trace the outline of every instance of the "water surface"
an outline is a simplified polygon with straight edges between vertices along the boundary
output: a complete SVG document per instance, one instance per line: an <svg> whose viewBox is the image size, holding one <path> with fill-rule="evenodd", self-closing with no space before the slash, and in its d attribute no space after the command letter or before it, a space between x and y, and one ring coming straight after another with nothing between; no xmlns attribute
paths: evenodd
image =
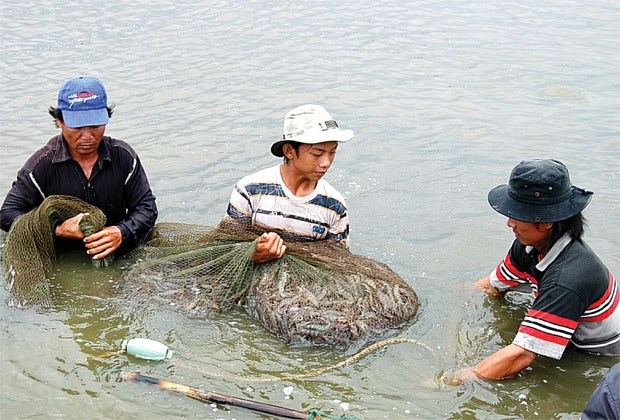
<svg viewBox="0 0 620 420"><path fill-rule="evenodd" d="M531 297L511 296L504 302L492 302L467 285L488 273L505 254L513 238L503 219L486 204L486 191L507 179L511 168L523 158L552 157L566 162L575 184L596 192L585 214L589 222L586 240L616 274L620 273L620 97L619 5L611 1L571 2L391 1L378 2L202 1L78 2L5 0L1 7L1 94L4 110L0 115L0 196L4 196L25 159L57 132L46 112L63 80L83 74L101 77L116 108L106 134L129 141L141 156L156 195L161 220L215 225L224 213L232 185L244 175L278 162L268 152L270 144L281 135L282 118L289 109L304 103L321 103L343 127L355 130L356 138L341 147L327 179L344 194L350 206L352 251L390 264L416 291L423 302L415 321L401 329L395 337L418 339L433 349L433 354L418 344L389 345L346 367L298 381L256 382L261 379L314 371L336 363L351 355L339 349L288 347L239 310L204 321L190 320L163 308L132 308L113 299L121 266L99 271L78 255L66 255L53 270L56 308L47 314L1 307L0 412L4 418L48 418L52 417L257 419L266 417L242 409L210 406L173 394L117 379L120 370L130 370L219 392L301 410L317 409L337 415L348 413L367 419L448 418L578 418L595 386L615 360L568 352L561 361L540 358L516 380L445 387L438 378L447 370L476 363L511 342ZM97 358L118 349L123 338L144 336L166 343L177 352L169 362L148 362L121 355Z"/></svg>

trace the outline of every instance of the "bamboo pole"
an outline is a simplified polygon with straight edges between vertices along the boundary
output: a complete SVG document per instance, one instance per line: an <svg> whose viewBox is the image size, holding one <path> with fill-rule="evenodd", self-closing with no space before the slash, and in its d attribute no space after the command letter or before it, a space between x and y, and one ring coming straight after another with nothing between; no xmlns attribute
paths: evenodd
<svg viewBox="0 0 620 420"><path fill-rule="evenodd" d="M122 377L125 379L156 386L160 388L183 394L191 398L204 402L212 402L220 404L242 407L255 411L291 419L301 419L305 420L309 418L310 413L290 409L283 407L273 405L216 393L189 386L168 381L146 376L131 372L123 372ZM316 417L317 420L322 418Z"/></svg>

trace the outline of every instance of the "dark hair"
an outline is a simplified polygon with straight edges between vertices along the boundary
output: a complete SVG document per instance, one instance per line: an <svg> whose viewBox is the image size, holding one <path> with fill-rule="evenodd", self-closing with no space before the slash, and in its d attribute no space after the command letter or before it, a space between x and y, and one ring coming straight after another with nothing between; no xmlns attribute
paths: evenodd
<svg viewBox="0 0 620 420"><path fill-rule="evenodd" d="M302 143L294 141L290 141L283 144L282 147L286 144L290 144L297 154L299 154L299 149ZM286 156L284 154L283 158L283 162L286 163L287 163L288 160Z"/></svg>
<svg viewBox="0 0 620 420"><path fill-rule="evenodd" d="M61 120L59 121L64 122L63 116L62 114L62 110L56 107L50 106L48 109L49 114L51 115L54 121L54 124L58 127L59 127L56 121L56 119ZM115 104L111 104L111 105L106 107L108 113L108 117L111 117L113 113L114 108Z"/></svg>
<svg viewBox="0 0 620 420"><path fill-rule="evenodd" d="M567 219L553 223L550 235L542 248L541 253L546 254L557 240L559 240L567 232L574 240L580 241L584 233L586 222L585 218L580 212L578 214Z"/></svg>

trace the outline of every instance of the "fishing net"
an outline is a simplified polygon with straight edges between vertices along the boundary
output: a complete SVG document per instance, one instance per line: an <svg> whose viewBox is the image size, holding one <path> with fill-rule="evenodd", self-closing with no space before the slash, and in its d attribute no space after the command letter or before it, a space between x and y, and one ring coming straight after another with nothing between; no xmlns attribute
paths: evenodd
<svg viewBox="0 0 620 420"><path fill-rule="evenodd" d="M47 276L56 259L55 236L53 230L57 225L80 213L90 213L80 222L80 228L84 235L88 236L100 230L105 224L106 218L101 210L75 197L59 195L54 195L46 198L40 206L16 218L13 223L5 240L2 258L5 286L9 293L9 305L21 307L31 306L52 307L49 280ZM112 260L112 256L99 260L92 260L94 266L108 266Z"/></svg>
<svg viewBox="0 0 620 420"><path fill-rule="evenodd" d="M172 223L160 223L156 225L149 240L130 255L135 260L124 272L124 291L132 302L143 304L159 302L168 307L176 308L189 317L204 319L214 312L222 312L239 304L268 330L293 345L347 345L372 340L401 325L414 317L419 304L414 290L385 264L352 253L340 245L331 241L303 242L295 241L282 232L278 232L285 240L287 251L283 258L256 265L252 260L258 237L265 231L255 227L245 225L227 217L215 228L199 225Z"/></svg>
<svg viewBox="0 0 620 420"><path fill-rule="evenodd" d="M413 318L418 308L418 299L413 289L385 264L352 253L333 241L299 242L279 231L288 246L284 258L256 265L251 259L258 239L264 230L226 218L216 227L177 223L160 223L155 226L147 242L131 252L125 266L119 288L121 298L148 306L158 302L194 318L205 319L215 312L221 313L239 305L267 329L291 344L298 345L322 344L347 346L355 342L362 344L383 335ZM5 241L3 259L4 284L9 291L9 304L21 307L37 305L47 307L52 305L48 274L55 261L56 247L53 230L57 224L80 213L91 213L79 226L86 237L105 226L105 216L100 210L76 198L67 196L50 196L37 208L15 220ZM107 266L113 259L109 256L102 260L92 260L96 266Z"/></svg>

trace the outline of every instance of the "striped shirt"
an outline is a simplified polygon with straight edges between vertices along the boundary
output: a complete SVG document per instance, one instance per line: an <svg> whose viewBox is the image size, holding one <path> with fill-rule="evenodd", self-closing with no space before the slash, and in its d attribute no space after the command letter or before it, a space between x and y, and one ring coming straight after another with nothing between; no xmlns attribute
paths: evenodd
<svg viewBox="0 0 620 420"><path fill-rule="evenodd" d="M513 343L530 351L559 360L568 344L584 351L603 355L620 356L620 315L618 286L615 278L584 241L574 241L566 234L556 242L546 256L538 263L538 252L530 246L524 246L516 239L507 256L490 275L491 285L501 291L533 291L535 298L532 305L521 324Z"/></svg>
<svg viewBox="0 0 620 420"><path fill-rule="evenodd" d="M242 222L250 222L254 225L270 229L282 230L292 235L295 239L310 241L329 239L340 242L348 246L349 225L347 208L344 197L326 181L320 178L315 189L310 195L302 197L295 196L286 186L281 176L280 165L269 168L265 169L241 179L233 189L227 211L228 215Z"/></svg>

